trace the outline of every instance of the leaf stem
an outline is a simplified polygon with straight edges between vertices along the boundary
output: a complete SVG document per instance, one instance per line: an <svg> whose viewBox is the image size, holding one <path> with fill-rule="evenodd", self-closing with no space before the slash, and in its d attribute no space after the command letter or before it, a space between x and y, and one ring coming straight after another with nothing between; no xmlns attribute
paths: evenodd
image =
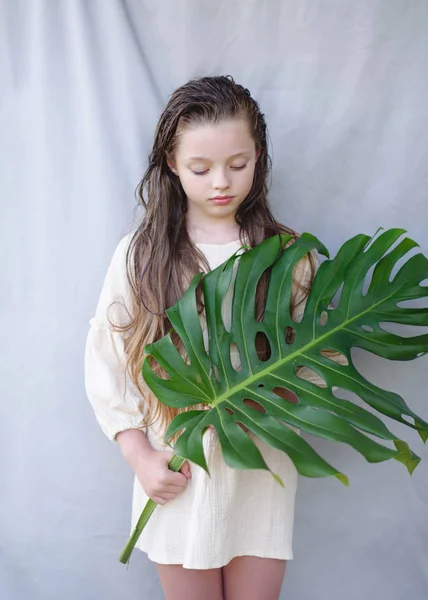
<svg viewBox="0 0 428 600"><path fill-rule="evenodd" d="M158 504L151 499L149 499L146 504L142 512L132 533L120 555L119 561L124 564L128 563L133 550L141 534ZM186 459L174 455L168 466L171 470L176 472L180 470Z"/></svg>

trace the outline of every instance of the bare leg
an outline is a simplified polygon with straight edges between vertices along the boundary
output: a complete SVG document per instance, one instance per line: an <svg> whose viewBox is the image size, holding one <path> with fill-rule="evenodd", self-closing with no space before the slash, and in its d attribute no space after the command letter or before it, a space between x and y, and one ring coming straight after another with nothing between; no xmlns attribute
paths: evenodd
<svg viewBox="0 0 428 600"><path fill-rule="evenodd" d="M156 564L161 582L165 600L223 600L222 569L217 569L198 570L196 569L185 569L180 565L166 565Z"/></svg>
<svg viewBox="0 0 428 600"><path fill-rule="evenodd" d="M278 600L280 594L286 566L286 561L273 559L262 558L251 556L235 557L230 563L223 568L224 600Z"/></svg>

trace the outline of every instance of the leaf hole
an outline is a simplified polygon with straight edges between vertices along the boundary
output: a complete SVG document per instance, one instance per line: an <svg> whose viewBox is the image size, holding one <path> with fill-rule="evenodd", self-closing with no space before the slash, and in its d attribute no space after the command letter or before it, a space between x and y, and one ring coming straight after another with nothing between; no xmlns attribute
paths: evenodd
<svg viewBox="0 0 428 600"><path fill-rule="evenodd" d="M259 384L258 385L259 388L264 388L264 384L261 383Z"/></svg>
<svg viewBox="0 0 428 600"><path fill-rule="evenodd" d="M400 323L384 322L380 322L379 326L383 331L397 335L403 338L408 338L419 335L428 333L428 326L421 326L404 324Z"/></svg>
<svg viewBox="0 0 428 600"><path fill-rule="evenodd" d="M276 395L282 399L294 404L298 404L299 400L298 396L295 393L288 389L283 387L276 387L272 390L275 395Z"/></svg>
<svg viewBox="0 0 428 600"><path fill-rule="evenodd" d="M150 366L155 374L161 379L167 381L171 379L166 370L162 368L158 361L152 356L150 354L147 359L149 363Z"/></svg>
<svg viewBox="0 0 428 600"><path fill-rule="evenodd" d="M296 338L296 331L293 327L289 326L288 325L285 329L285 340L286 344L293 344Z"/></svg>
<svg viewBox="0 0 428 600"><path fill-rule="evenodd" d="M262 322L264 317L265 310L267 298L267 293L272 267L270 267L264 271L256 285L255 297L254 310L254 317L257 322Z"/></svg>
<svg viewBox="0 0 428 600"><path fill-rule="evenodd" d="M373 273L377 265L377 262L371 266L367 272L363 282L362 295L364 298L367 294L373 277Z"/></svg>
<svg viewBox="0 0 428 600"><path fill-rule="evenodd" d="M368 325L361 325L360 328L365 331L370 333L374 331L373 327Z"/></svg>
<svg viewBox="0 0 428 600"><path fill-rule="evenodd" d="M237 423L236 421L236 425L242 429L245 433L248 433L249 430L248 429L242 422L238 421Z"/></svg>
<svg viewBox="0 0 428 600"><path fill-rule="evenodd" d="M327 311L323 311L320 316L319 322L321 326L325 326L327 324L328 320L328 315Z"/></svg>
<svg viewBox="0 0 428 600"><path fill-rule="evenodd" d="M421 352L417 354L417 357L420 357L425 355L427 353L425 352Z"/></svg>
<svg viewBox="0 0 428 600"><path fill-rule="evenodd" d="M414 419L408 415L404 414L401 415L401 416L403 420L410 424L414 425Z"/></svg>
<svg viewBox="0 0 428 600"><path fill-rule="evenodd" d="M328 310L334 310L338 307L342 293L343 289L344 283L342 283L334 295L328 307Z"/></svg>
<svg viewBox="0 0 428 600"><path fill-rule="evenodd" d="M218 368L214 365L212 365L212 370L217 381L220 382L220 374Z"/></svg>
<svg viewBox="0 0 428 600"><path fill-rule="evenodd" d="M315 371L311 368L304 365L300 365L296 367L295 372L298 377L315 385L318 387L326 388L327 385L324 379Z"/></svg>
<svg viewBox="0 0 428 600"><path fill-rule="evenodd" d="M229 334L231 330L232 312L232 301L236 277L236 273L238 264L235 262L232 268L232 272L223 272L222 278L230 277L230 281L228 282L228 286L223 293L223 297L221 305L221 315L224 327ZM227 285L227 281L225 281L222 286Z"/></svg>
<svg viewBox="0 0 428 600"><path fill-rule="evenodd" d="M235 413L235 411L234 411L230 408L225 406L224 411L230 415L234 415Z"/></svg>
<svg viewBox="0 0 428 600"><path fill-rule="evenodd" d="M418 298L409 300L405 300L397 302L395 306L402 308L428 308L428 297L423 297L425 298Z"/></svg>
<svg viewBox="0 0 428 600"><path fill-rule="evenodd" d="M266 413L266 409L258 402L252 399L248 398L244 398L242 401L245 405L250 407L262 413Z"/></svg>
<svg viewBox="0 0 428 600"><path fill-rule="evenodd" d="M242 366L241 361L239 349L237 345L233 342L230 345L230 359L231 365L234 370L238 372L242 370Z"/></svg>
<svg viewBox="0 0 428 600"><path fill-rule="evenodd" d="M182 359L187 365L191 366L191 362L189 357L185 349L182 341L180 337L174 329L171 329L167 335L169 335L171 341L174 345L177 349L178 348Z"/></svg>
<svg viewBox="0 0 428 600"><path fill-rule="evenodd" d="M347 366L349 365L349 361L345 355L335 350L327 349L323 349L325 350L320 350L320 354L326 358L338 364L344 365Z"/></svg>
<svg viewBox="0 0 428 600"><path fill-rule="evenodd" d="M369 249L374 243L382 234L383 230L384 231L383 227L379 227L377 231L375 233L367 243L364 248L364 253L367 253Z"/></svg>
<svg viewBox="0 0 428 600"><path fill-rule="evenodd" d="M397 260L392 269L389 276L388 280L391 284L400 270L409 259L413 256L420 253L420 248L416 247L412 248Z"/></svg>
<svg viewBox="0 0 428 600"><path fill-rule="evenodd" d="M265 362L269 360L271 356L271 347L268 338L264 332L259 331L256 335L255 340L255 346L257 354L259 360Z"/></svg>
<svg viewBox="0 0 428 600"><path fill-rule="evenodd" d="M333 386L331 391L333 396L338 399L348 400L348 398L346 396L346 390L343 390L342 388L335 386Z"/></svg>
<svg viewBox="0 0 428 600"><path fill-rule="evenodd" d="M293 305L291 302L290 310L290 314L293 322L298 323L302 321L305 314L305 306L302 301L301 301ZM303 305L303 310L299 308Z"/></svg>

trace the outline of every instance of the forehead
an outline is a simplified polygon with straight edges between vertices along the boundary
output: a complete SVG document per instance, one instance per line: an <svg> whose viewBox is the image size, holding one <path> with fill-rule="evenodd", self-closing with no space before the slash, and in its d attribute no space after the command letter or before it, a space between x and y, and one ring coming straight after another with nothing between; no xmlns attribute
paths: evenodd
<svg viewBox="0 0 428 600"><path fill-rule="evenodd" d="M221 159L233 156L242 153L250 153L255 151L255 144L251 135L248 124L245 120L239 119L233 119L214 124L204 124L192 126L184 129L178 136L176 154L178 158L186 159L197 157L202 157L211 160Z"/></svg>

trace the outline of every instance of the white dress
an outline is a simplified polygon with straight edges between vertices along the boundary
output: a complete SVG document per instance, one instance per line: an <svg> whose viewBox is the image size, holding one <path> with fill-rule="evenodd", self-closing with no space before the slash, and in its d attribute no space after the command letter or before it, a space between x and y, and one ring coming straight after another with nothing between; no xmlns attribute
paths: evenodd
<svg viewBox="0 0 428 600"><path fill-rule="evenodd" d="M297 473L289 457L254 438L271 470L282 478L286 487L282 488L266 470L234 470L224 463L215 433L208 430L204 436L204 444L210 476L197 465L191 464L192 476L183 492L174 500L162 506L158 506L135 546L144 551L152 561L163 564L179 564L192 569L209 569L224 566L234 557L245 555L288 560L292 558L292 540ZM126 323L127 314L123 307L129 303L129 286L126 275L125 258L131 236L126 236L118 245L108 270L98 304L87 339L85 362L86 390L98 421L105 434L113 441L118 432L131 428L143 430L154 448L163 449L162 434L153 427L146 428L144 400L125 373L125 351L126 335L111 331L109 321ZM226 260L240 247L239 241L226 244L197 244L213 269ZM132 510L132 531L148 498L135 477Z"/></svg>

